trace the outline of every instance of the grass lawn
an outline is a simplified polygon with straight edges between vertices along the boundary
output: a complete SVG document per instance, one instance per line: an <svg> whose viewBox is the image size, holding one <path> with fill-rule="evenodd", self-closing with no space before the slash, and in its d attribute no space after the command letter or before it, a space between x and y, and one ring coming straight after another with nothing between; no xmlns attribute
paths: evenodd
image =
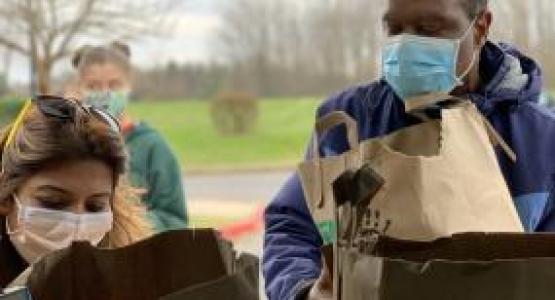
<svg viewBox="0 0 555 300"><path fill-rule="evenodd" d="M302 157L312 129L314 125L314 114L320 100L312 99L286 99L262 101L258 126L251 135L236 137L228 137L219 135L215 130L211 122L209 101L151 102L133 103L130 108L130 113L134 118L146 121L159 130L167 139L183 165L185 170L192 171L226 170L291 167L295 165Z"/></svg>

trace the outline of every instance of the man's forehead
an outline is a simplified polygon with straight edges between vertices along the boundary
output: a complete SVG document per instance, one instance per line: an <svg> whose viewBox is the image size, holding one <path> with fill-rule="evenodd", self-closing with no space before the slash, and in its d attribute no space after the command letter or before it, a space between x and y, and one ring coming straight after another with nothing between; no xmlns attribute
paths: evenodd
<svg viewBox="0 0 555 300"><path fill-rule="evenodd" d="M384 20L387 21L394 19L401 19L405 21L410 21L407 19L436 18L458 18L465 17L466 13L464 7L460 2L464 0L388 0L388 7L384 15Z"/></svg>

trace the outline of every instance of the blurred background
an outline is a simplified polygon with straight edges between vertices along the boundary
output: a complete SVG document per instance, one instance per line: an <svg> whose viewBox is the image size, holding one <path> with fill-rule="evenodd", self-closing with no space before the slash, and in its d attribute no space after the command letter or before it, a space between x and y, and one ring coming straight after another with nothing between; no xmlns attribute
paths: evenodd
<svg viewBox="0 0 555 300"><path fill-rule="evenodd" d="M60 93L73 82L75 75L70 63L72 53L83 44L105 44L117 39L131 44L135 69L135 87L130 113L135 119L146 120L164 135L179 158L183 170L189 211L193 227L217 227L237 243L239 249L261 253L262 210L302 158L312 128L316 106L329 94L351 85L371 81L379 77L380 50L383 39L381 16L388 0L48 0L1 0L0 5L0 123L7 124L18 111L24 98L33 93ZM550 92L555 86L555 18L555 0L490 0L495 19L493 39L515 44L541 63L546 76L544 102L548 105L553 102Z"/></svg>

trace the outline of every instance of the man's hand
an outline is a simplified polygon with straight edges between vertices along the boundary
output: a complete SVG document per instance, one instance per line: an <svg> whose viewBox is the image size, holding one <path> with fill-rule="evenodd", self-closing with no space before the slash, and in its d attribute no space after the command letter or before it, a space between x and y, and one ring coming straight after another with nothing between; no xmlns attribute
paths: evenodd
<svg viewBox="0 0 555 300"><path fill-rule="evenodd" d="M326 300L333 299L333 282L331 274L326 262L326 259L322 259L322 268L320 276L308 293L307 300Z"/></svg>

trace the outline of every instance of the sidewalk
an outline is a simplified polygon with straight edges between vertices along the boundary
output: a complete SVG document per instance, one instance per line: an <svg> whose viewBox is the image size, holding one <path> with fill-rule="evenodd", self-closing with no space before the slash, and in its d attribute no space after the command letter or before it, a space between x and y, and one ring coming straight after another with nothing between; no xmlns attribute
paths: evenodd
<svg viewBox="0 0 555 300"><path fill-rule="evenodd" d="M248 201L230 200L232 201L217 199L190 199L187 203L189 214L195 216L209 216L221 219L239 220L249 216L259 205L265 203L262 201Z"/></svg>
<svg viewBox="0 0 555 300"><path fill-rule="evenodd" d="M251 172L242 172L244 171L233 172L189 175L185 174L184 179L185 190L187 195L187 199L191 201L226 201L261 202L269 202L279 190L286 180L295 171L291 170L275 170L261 172L257 171Z"/></svg>

